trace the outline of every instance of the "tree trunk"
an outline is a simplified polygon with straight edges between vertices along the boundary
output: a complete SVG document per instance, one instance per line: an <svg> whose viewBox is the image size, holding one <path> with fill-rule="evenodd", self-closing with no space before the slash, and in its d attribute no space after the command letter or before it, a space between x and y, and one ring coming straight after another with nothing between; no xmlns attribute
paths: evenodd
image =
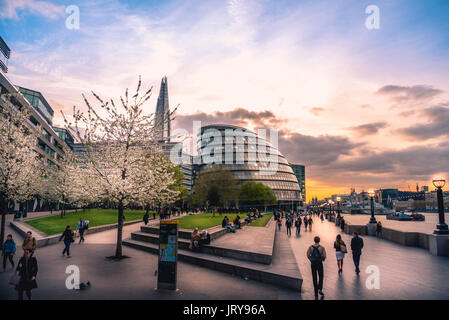
<svg viewBox="0 0 449 320"><path fill-rule="evenodd" d="M0 204L1 222L0 241L0 249L3 249L3 246L2 248L4 242L5 232L6 217L7 211L7 203L4 199L0 199Z"/></svg>
<svg viewBox="0 0 449 320"><path fill-rule="evenodd" d="M118 220L117 237L116 252L115 257L118 258L122 258L122 239L123 219L123 214L124 210L123 203L120 199L118 207Z"/></svg>

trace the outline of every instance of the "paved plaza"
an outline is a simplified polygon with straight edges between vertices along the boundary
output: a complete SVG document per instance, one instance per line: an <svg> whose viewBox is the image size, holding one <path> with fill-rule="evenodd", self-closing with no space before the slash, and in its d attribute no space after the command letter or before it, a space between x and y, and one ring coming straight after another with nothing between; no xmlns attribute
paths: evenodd
<svg viewBox="0 0 449 320"><path fill-rule="evenodd" d="M343 299L449 299L449 258L432 256L427 250L411 247L406 247L374 237L364 236L365 245L361 259L361 272L359 276L355 274L351 254L346 254L343 275L338 277L333 241L340 230L332 223L314 218L313 231L305 231L303 226L300 237L296 237L294 227L290 238L286 236L285 224L280 232L276 232L276 243L273 258L273 264L294 264L295 259L303 278L302 293L251 280L245 280L239 277L181 262L178 263L178 286L180 290L176 292L159 292L154 289L157 283L157 255L123 246L124 254L131 257L119 262L106 260L105 257L113 254L115 250L116 229L86 236L85 245L72 244L72 259L61 257L62 244L51 245L38 249L36 253L39 264L38 282L39 288L33 291L34 299L196 299L200 300L213 299L253 299L257 300L274 299L314 299L310 268L310 264L306 257L306 250L313 241L314 235L319 235L327 251L328 257L324 264L324 291L326 300ZM81 273L81 281L91 281L92 288L82 291L65 289L66 267L71 264L79 266ZM12 272L9 266L6 273L0 273L0 299L16 299L16 291L7 283ZM380 289L369 290L365 285L368 275L364 270L371 265L377 266L380 271ZM142 223L124 227L123 239L129 237L131 233L139 229ZM20 249L22 239L8 225L6 233L12 233ZM342 233L343 240L349 245L351 236ZM229 236L238 241L238 233ZM258 244L253 239L250 244ZM259 233L258 237L263 237L263 233Z"/></svg>
<svg viewBox="0 0 449 320"><path fill-rule="evenodd" d="M300 237L296 237L293 230L290 240L297 261L303 277L303 286L302 299L314 299L310 264L306 257L306 252L309 245L313 243L313 237L317 235L321 237L321 243L326 249L328 258L324 263L324 287L325 299L360 299L449 299L449 258L433 256L427 250L413 247L407 247L384 240L369 236L363 236L364 242L364 247L361 259L361 272L359 276L355 275L350 246L351 236L343 233L335 224L327 221L321 222L319 218L314 217L313 231L305 231L303 226ZM337 234L341 234L348 247L348 253L344 259L343 274L338 277L338 271L333 243ZM365 272L366 268L371 265L378 266L380 273L380 289L368 290L365 283L369 275Z"/></svg>

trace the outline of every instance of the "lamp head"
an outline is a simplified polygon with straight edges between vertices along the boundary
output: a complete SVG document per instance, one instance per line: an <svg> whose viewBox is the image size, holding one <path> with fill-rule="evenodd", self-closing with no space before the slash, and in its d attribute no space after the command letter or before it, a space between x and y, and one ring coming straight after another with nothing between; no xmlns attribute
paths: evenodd
<svg viewBox="0 0 449 320"><path fill-rule="evenodd" d="M336 201L339 202L341 201L341 197L337 196L339 197L336 197Z"/></svg>
<svg viewBox="0 0 449 320"><path fill-rule="evenodd" d="M445 186L445 182L447 182L442 178L435 178L433 181L433 185L437 188L443 188Z"/></svg>
<svg viewBox="0 0 449 320"><path fill-rule="evenodd" d="M368 194L370 198L374 198L375 192L372 190L371 189L368 193Z"/></svg>

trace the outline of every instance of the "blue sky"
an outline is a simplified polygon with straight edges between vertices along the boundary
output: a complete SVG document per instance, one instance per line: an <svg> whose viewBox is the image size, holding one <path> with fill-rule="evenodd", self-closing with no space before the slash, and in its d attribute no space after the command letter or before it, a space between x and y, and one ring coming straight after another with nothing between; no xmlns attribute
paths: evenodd
<svg viewBox="0 0 449 320"><path fill-rule="evenodd" d="M309 167L311 180L329 190L349 186L366 187L366 181L374 186L383 183L402 185L416 181L427 182L432 175L449 170L401 174L386 171L381 174L368 171L358 179L341 176L324 184L329 171L355 160L365 161L371 153L391 156L391 150L407 152L416 147L434 148L428 152L444 150L449 131L429 136L428 131L438 126L427 110L438 105L445 110L449 99L449 1L442 0L418 1L403 0L387 1L250 0L190 1L92 1L0 0L0 34L12 49L8 75L15 83L41 91L55 110L55 123L61 122L60 110L70 114L72 105L82 106L81 94L93 90L105 97L118 97L126 87L134 87L139 74L147 85L153 85L158 89L161 77L167 74L171 106L179 104L179 119L190 119L201 113L217 118L217 112L224 112L223 117L237 114L233 110L240 108L253 112L269 111L282 122L288 139L303 135L320 143L331 137L346 139L351 147L349 151L337 152L334 161L318 167L302 150L288 155L296 162L305 162ZM367 5L378 5L380 12L380 30L368 30L365 26ZM67 5L77 5L80 10L80 30L70 30L65 27ZM415 136L421 126L427 134L425 138ZM262 124L247 120L246 124L254 128ZM155 100L148 107L148 112L154 112Z"/></svg>

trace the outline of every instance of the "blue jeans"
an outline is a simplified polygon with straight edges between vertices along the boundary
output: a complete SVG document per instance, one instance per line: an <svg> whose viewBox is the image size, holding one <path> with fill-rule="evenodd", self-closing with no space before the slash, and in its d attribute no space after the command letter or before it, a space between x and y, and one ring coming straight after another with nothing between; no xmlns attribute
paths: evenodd
<svg viewBox="0 0 449 320"><path fill-rule="evenodd" d="M300 233L300 226L296 227L296 235L299 235Z"/></svg>
<svg viewBox="0 0 449 320"><path fill-rule="evenodd" d="M228 224L227 226L226 224L226 228L229 230L231 231L229 232L235 232L235 231L232 227L232 226Z"/></svg>
<svg viewBox="0 0 449 320"><path fill-rule="evenodd" d="M356 272L360 272L359 266L360 260L360 258L361 254L354 254L353 252L353 258L354 264L356 268Z"/></svg>
<svg viewBox="0 0 449 320"><path fill-rule="evenodd" d="M70 255L70 248L71 242L69 241L64 241L65 247L63 251L63 253L64 255L67 251L67 255Z"/></svg>

